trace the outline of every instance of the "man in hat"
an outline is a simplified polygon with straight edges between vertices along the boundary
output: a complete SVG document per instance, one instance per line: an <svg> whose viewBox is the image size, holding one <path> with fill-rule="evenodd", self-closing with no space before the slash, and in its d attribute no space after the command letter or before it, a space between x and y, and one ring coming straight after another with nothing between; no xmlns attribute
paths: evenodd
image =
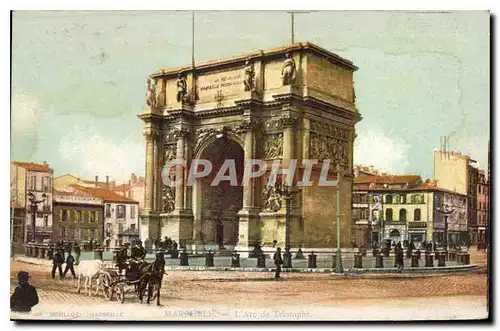
<svg viewBox="0 0 500 331"><path fill-rule="evenodd" d="M18 273L18 284L16 287L14 292L11 297L10 301L10 305L11 311L22 312L30 312L33 306L38 305L39 299L35 287L29 284L29 274L23 270Z"/></svg>
<svg viewBox="0 0 500 331"><path fill-rule="evenodd" d="M68 271L71 271L71 275L72 273L74 280L76 277L76 275L74 270L74 266L75 260L72 254L70 249L68 252L68 255L66 259L66 264L65 269L63 273L63 277L65 278Z"/></svg>
<svg viewBox="0 0 500 331"><path fill-rule="evenodd" d="M279 279L280 278L281 266L283 263L281 255L281 249L282 248L278 247L273 257L276 268L275 277L275 279Z"/></svg>
<svg viewBox="0 0 500 331"><path fill-rule="evenodd" d="M62 249L58 249L55 253L53 257L53 265L51 273L53 279L55 278L55 274L57 268L58 269L60 278L62 281L63 277L62 265L64 262L64 252Z"/></svg>

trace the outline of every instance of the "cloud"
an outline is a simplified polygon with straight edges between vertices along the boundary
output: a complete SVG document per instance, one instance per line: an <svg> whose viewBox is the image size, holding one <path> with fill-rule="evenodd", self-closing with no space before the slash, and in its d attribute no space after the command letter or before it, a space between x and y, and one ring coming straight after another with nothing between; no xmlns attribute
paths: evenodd
<svg viewBox="0 0 500 331"><path fill-rule="evenodd" d="M44 111L37 99L21 92L16 92L12 98L11 111L11 128L12 150L16 152L14 157L29 158L29 156L35 152L37 145L37 133L40 122L44 115Z"/></svg>
<svg viewBox="0 0 500 331"><path fill-rule="evenodd" d="M136 173L138 169L144 169L145 146L141 142L141 135L127 137L122 140L112 140L104 136L92 128L86 128L82 129L79 125L75 125L69 133L61 138L59 146L59 152L62 159L66 164L67 168L74 169L74 174L82 178L93 179L96 174L101 178L105 178L106 174L110 176L110 180L124 181L129 179L132 172Z"/></svg>
<svg viewBox="0 0 500 331"><path fill-rule="evenodd" d="M43 116L44 111L38 101L38 100L23 93L15 93L12 99L12 115L11 119L12 127L12 134L16 136L35 136L39 122Z"/></svg>
<svg viewBox="0 0 500 331"><path fill-rule="evenodd" d="M359 132L354 145L354 164L372 165L381 171L397 174L404 173L409 165L409 160L408 160L410 145L403 141L389 136L386 133L370 130Z"/></svg>

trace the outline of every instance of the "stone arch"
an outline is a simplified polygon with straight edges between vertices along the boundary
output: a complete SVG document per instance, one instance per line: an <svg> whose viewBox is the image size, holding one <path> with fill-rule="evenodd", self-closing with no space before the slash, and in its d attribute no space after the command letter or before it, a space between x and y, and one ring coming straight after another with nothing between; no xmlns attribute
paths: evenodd
<svg viewBox="0 0 500 331"><path fill-rule="evenodd" d="M239 135L229 131L219 133L219 132L215 131L209 134L205 137L201 138L196 144L193 154L193 158L199 158L208 147L218 139L223 138L217 136L221 134L228 139L236 142L244 151L244 144L243 140Z"/></svg>

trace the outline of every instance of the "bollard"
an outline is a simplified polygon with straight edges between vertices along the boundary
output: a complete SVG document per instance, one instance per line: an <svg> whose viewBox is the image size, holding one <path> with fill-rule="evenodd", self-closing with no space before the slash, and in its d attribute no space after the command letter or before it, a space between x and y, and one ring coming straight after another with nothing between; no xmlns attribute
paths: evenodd
<svg viewBox="0 0 500 331"><path fill-rule="evenodd" d="M466 265L469 265L470 263L470 253L464 253L463 257L464 259L463 263Z"/></svg>
<svg viewBox="0 0 500 331"><path fill-rule="evenodd" d="M39 252L39 258L44 259L45 259L46 248L43 246L41 246Z"/></svg>
<svg viewBox="0 0 500 331"><path fill-rule="evenodd" d="M47 252L47 258L48 260L52 260L53 258L54 251L53 247L49 247L48 251Z"/></svg>
<svg viewBox="0 0 500 331"><path fill-rule="evenodd" d="M38 257L39 255L39 248L38 246L34 246L34 251L32 256L34 257Z"/></svg>
<svg viewBox="0 0 500 331"><path fill-rule="evenodd" d="M264 254L262 253L264 252L260 252L257 256L257 268L265 268L265 258L266 258Z"/></svg>
<svg viewBox="0 0 500 331"><path fill-rule="evenodd" d="M240 255L236 253L238 252L235 250L232 255L231 260L231 267L240 267L240 258L239 260Z"/></svg>
<svg viewBox="0 0 500 331"><path fill-rule="evenodd" d="M445 265L445 260L446 254L443 252L436 252L438 259L438 267L444 267Z"/></svg>
<svg viewBox="0 0 500 331"><path fill-rule="evenodd" d="M417 253L413 253L415 254L412 254L411 259L411 267L414 268L419 267L419 258Z"/></svg>
<svg viewBox="0 0 500 331"><path fill-rule="evenodd" d="M205 255L205 267L213 267L214 265L214 254L210 251L208 251Z"/></svg>
<svg viewBox="0 0 500 331"><path fill-rule="evenodd" d="M362 248L361 253L363 257L366 257L367 256L367 252L366 248Z"/></svg>
<svg viewBox="0 0 500 331"><path fill-rule="evenodd" d="M308 268L317 268L316 259L316 254L315 256L314 252L310 252L312 253L308 255Z"/></svg>
<svg viewBox="0 0 500 331"><path fill-rule="evenodd" d="M416 251L416 255L417 254L419 261L421 258L421 252L418 248Z"/></svg>
<svg viewBox="0 0 500 331"><path fill-rule="evenodd" d="M96 249L95 251L94 249L93 256L94 254L93 258L97 260L103 260L103 250L101 249Z"/></svg>
<svg viewBox="0 0 500 331"><path fill-rule="evenodd" d="M25 256L30 256L30 252L31 248L30 245L26 245L25 254Z"/></svg>
<svg viewBox="0 0 500 331"><path fill-rule="evenodd" d="M384 257L389 257L390 253L390 249L386 247L383 249L383 253Z"/></svg>
<svg viewBox="0 0 500 331"><path fill-rule="evenodd" d="M406 258L409 259L410 259L413 253L412 249L407 249L406 254Z"/></svg>
<svg viewBox="0 0 500 331"><path fill-rule="evenodd" d="M359 254L355 254L354 259L354 268L362 268L362 259L363 255L358 253Z"/></svg>
<svg viewBox="0 0 500 331"><path fill-rule="evenodd" d="M430 252L428 251L426 251L425 254L425 267L433 267L434 265L434 259Z"/></svg>
<svg viewBox="0 0 500 331"><path fill-rule="evenodd" d="M333 254L332 257L333 261L332 264L332 269L335 269L336 267L336 254Z"/></svg>
<svg viewBox="0 0 500 331"><path fill-rule="evenodd" d="M377 257L379 253L379 249L375 248L373 248L372 252L372 256L375 257Z"/></svg>
<svg viewBox="0 0 500 331"><path fill-rule="evenodd" d="M180 266L188 266L189 264L188 258L188 254L185 248L184 249L180 254Z"/></svg>
<svg viewBox="0 0 500 331"><path fill-rule="evenodd" d="M289 248L285 248L285 252L283 254L283 268L292 268L292 255Z"/></svg>
<svg viewBox="0 0 500 331"><path fill-rule="evenodd" d="M382 268L384 267L383 262L383 256L384 255L380 254L375 257L375 268Z"/></svg>

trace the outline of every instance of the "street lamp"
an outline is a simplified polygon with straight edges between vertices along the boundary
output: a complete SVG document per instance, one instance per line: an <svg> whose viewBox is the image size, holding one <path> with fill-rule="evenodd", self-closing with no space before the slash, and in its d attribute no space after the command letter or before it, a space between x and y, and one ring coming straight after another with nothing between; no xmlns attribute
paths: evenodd
<svg viewBox="0 0 500 331"><path fill-rule="evenodd" d="M291 205L292 195L293 195L302 191L299 189L295 189L295 190L289 185L285 183L279 191L279 193L283 199L285 199L286 204L285 225L285 248L291 249L290 248L290 223Z"/></svg>
<svg viewBox="0 0 500 331"><path fill-rule="evenodd" d="M339 165L337 165L337 178L336 201L336 238L337 243L336 254L336 267L335 274L342 274L343 270L341 254L340 243L340 223L341 219L340 208L340 197L341 169Z"/></svg>
<svg viewBox="0 0 500 331"><path fill-rule="evenodd" d="M31 192L28 193L29 198L28 198L31 204L32 214L32 238L33 242L35 242L36 236L36 212L38 209L38 204L43 203L45 200L47 196L44 192L41 200L36 200L36 199L35 195Z"/></svg>
<svg viewBox="0 0 500 331"><path fill-rule="evenodd" d="M444 208L437 207L436 209L439 213L443 215L445 221L444 236L444 240L445 252L447 252L448 246L448 239L447 235L448 229L448 219L449 215L453 213L456 210L453 208L451 208L451 206L447 204L446 204L442 207Z"/></svg>

